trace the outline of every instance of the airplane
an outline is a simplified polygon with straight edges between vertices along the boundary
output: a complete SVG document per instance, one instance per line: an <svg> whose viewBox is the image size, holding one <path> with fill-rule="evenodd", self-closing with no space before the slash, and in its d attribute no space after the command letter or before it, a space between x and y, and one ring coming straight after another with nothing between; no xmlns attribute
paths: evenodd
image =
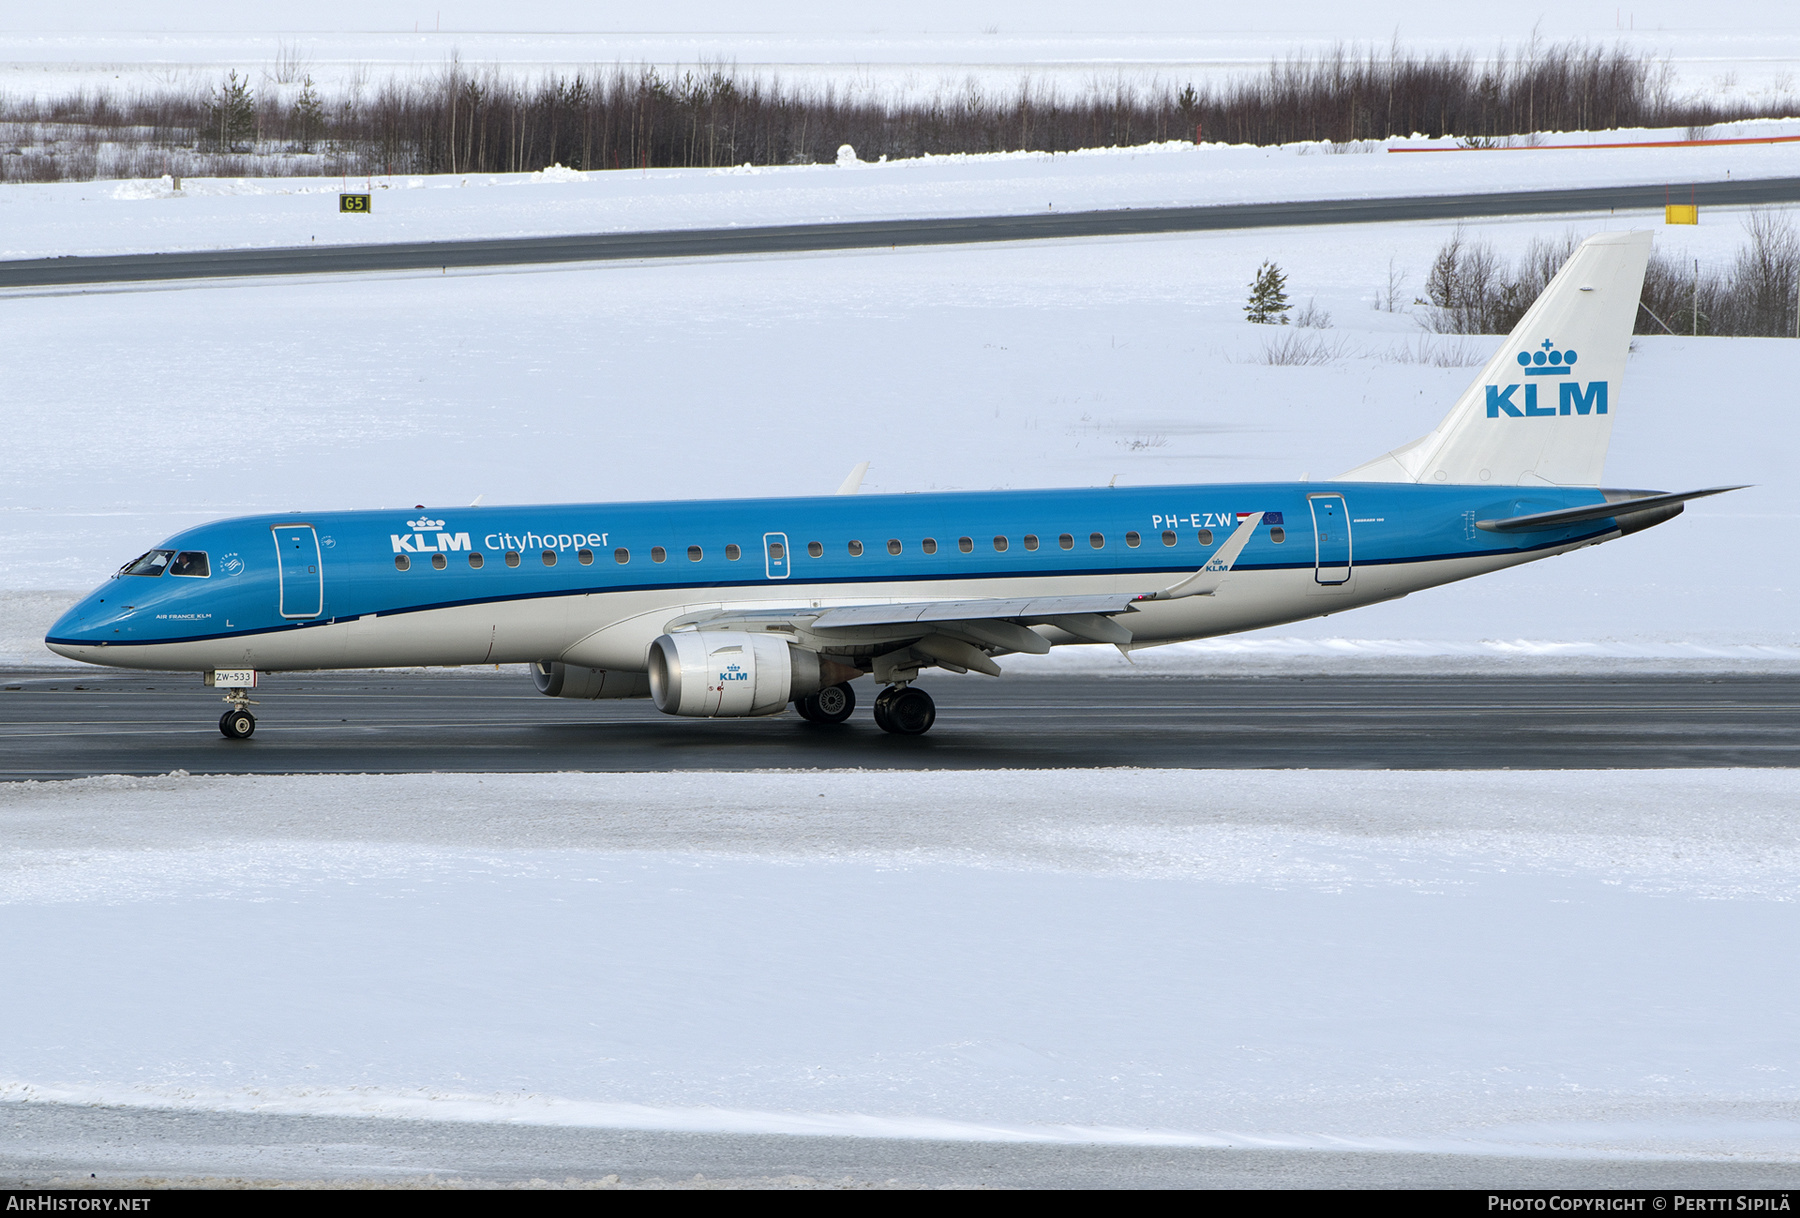
<svg viewBox="0 0 1800 1218"><path fill-rule="evenodd" d="M540 693L570 699L650 698L660 712L685 717L749 717L795 711L814 724L843 724L856 708L855 681L873 677L875 724L903 737L928 732L937 710L918 680L929 669L1001 675L1000 658L1086 643L1136 649L1266 627L1348 610L1623 537L1674 518L1686 501L1740 487L1664 493L1600 486L1651 242L1649 232L1602 233L1582 243L1434 431L1329 481L856 495L865 463L834 496L286 513L225 519L180 532L126 565L52 625L45 644L62 656L112 667L199 672L223 693L222 735L244 741L256 731L250 696L261 673L342 668L527 663Z"/></svg>

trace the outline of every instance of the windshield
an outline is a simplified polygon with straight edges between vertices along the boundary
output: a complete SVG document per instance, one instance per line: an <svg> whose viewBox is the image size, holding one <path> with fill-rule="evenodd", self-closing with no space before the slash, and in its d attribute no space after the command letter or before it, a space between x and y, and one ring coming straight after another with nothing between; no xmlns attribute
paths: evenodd
<svg viewBox="0 0 1800 1218"><path fill-rule="evenodd" d="M176 552L170 550L151 550L120 569L119 575L161 576Z"/></svg>
<svg viewBox="0 0 1800 1218"><path fill-rule="evenodd" d="M208 555L204 552L184 551L178 553L169 568L169 575L180 577L205 578L210 576Z"/></svg>

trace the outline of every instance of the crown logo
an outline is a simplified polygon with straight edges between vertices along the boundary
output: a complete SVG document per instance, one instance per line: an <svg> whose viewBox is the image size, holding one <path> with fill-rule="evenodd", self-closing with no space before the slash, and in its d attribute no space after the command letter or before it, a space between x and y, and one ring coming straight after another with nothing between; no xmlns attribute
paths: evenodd
<svg viewBox="0 0 1800 1218"><path fill-rule="evenodd" d="M419 519L406 521L408 528L415 530L438 529L444 527L444 521L423 517Z"/></svg>
<svg viewBox="0 0 1800 1218"><path fill-rule="evenodd" d="M1525 376L1557 376L1570 375L1577 360L1577 352L1573 349L1557 350L1552 340L1545 339L1537 351L1520 351L1517 356L1518 363L1524 368Z"/></svg>

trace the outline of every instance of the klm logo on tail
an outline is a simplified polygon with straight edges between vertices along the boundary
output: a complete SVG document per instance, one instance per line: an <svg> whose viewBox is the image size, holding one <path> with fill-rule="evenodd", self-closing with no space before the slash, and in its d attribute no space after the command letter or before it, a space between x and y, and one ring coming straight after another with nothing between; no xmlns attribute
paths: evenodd
<svg viewBox="0 0 1800 1218"><path fill-rule="evenodd" d="M1602 415L1608 414L1608 383L1604 381L1589 382L1584 386L1578 381L1570 380L1558 384L1557 405L1540 404L1539 384L1532 382L1515 383L1502 386L1486 385L1486 417L1491 418L1508 417L1517 418ZM1575 350L1556 350L1552 340L1545 340L1536 352L1520 352L1517 357L1525 377L1573 377L1578 354Z"/></svg>

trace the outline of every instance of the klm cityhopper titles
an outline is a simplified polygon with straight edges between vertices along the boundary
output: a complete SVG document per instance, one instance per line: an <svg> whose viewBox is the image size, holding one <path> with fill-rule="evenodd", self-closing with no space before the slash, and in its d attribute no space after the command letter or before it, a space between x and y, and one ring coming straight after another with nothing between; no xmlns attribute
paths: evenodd
<svg viewBox="0 0 1800 1218"><path fill-rule="evenodd" d="M1434 432L1323 484L1306 482L718 501L340 512L237 518L183 531L130 563L56 622L45 642L63 656L110 666L197 671L226 691L222 733L243 740L255 730L248 699L260 671L529 662L542 693L576 699L648 697L666 714L703 717L771 716L791 704L813 723L843 723L855 708L854 681L872 676L876 724L898 735L928 732L936 710L917 680L929 668L1000 675L999 657L1093 642L1132 649L1265 627L1346 610L1621 537L1678 515L1684 501L1731 487L1672 494L1599 487L1651 239L1647 233L1610 233L1584 242Z"/></svg>

